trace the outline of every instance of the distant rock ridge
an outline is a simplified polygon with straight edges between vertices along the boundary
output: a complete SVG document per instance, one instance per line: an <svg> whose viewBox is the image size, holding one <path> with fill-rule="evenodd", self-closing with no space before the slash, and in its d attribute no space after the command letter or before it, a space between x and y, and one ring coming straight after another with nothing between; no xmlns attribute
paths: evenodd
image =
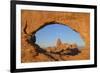
<svg viewBox="0 0 100 73"><path fill-rule="evenodd" d="M55 47L50 47L46 48L46 51L49 52L57 54L58 53L59 54L61 54L66 55L64 54L69 55L76 55L80 52L79 51L77 44L73 43L75 44L62 43L61 39L59 38L58 37L57 42Z"/></svg>

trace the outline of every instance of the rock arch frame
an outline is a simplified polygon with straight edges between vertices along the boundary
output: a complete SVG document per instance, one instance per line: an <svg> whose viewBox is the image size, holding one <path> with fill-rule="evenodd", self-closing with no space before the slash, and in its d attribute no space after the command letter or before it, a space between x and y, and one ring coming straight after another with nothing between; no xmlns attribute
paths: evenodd
<svg viewBox="0 0 100 73"><path fill-rule="evenodd" d="M53 23L57 23L65 25L69 27L80 34L80 36L84 39L85 43L85 51L84 51L86 55L84 55L85 57L85 59L89 59L90 42L90 15L89 13L85 13L71 12L62 12L46 11L38 11L26 10L22 10L21 13L21 17L22 23L21 21L22 27L23 30L26 25L26 20L27 22L27 27L26 32L27 30L28 35L25 35L23 31L22 31L21 35L22 33L22 48L24 48L24 49L28 47L29 49L29 45L25 40L27 39L26 36L29 37L34 34L40 29L44 27L49 24ZM25 45L27 46L24 46Z"/></svg>

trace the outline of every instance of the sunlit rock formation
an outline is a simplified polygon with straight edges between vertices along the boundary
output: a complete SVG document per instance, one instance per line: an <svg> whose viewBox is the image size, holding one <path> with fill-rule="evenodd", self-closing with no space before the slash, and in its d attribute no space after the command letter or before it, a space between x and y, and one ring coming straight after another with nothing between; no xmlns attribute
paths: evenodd
<svg viewBox="0 0 100 73"><path fill-rule="evenodd" d="M22 49L21 54L22 54L21 57L21 61L24 62L34 62L45 61L49 61L66 60L85 60L90 59L90 48L91 50L90 45L90 15L89 13L85 13L71 12L62 12L46 11L38 11L26 10L22 10L21 15L21 24L22 28L21 33L21 51ZM73 53L67 53L67 55L70 55L66 57L66 52L75 51L71 49L75 49L75 44L70 46L69 50L64 47L68 47L65 45L69 45L61 42L58 43L60 44L62 44L57 46L54 48L50 47L48 48L52 48L50 50L48 49L47 49L49 52L55 52L60 54L46 53L45 54L42 52L43 53L41 53L37 51L38 47L33 47L36 45L34 41L32 44L34 45L31 45L31 44L27 42L27 39L31 37L32 34L36 35L35 34L36 32L47 25L51 24L50 23L54 24L57 23L63 24L69 27L73 30L79 33L82 38L84 39L85 45L84 47L78 55L72 56L69 54L75 54ZM27 22L27 27L25 32L27 32L27 34L24 33L23 29L24 29L26 25L26 20ZM60 52L59 51L63 50L61 49L65 49L64 51ZM57 48L58 46L60 49ZM43 48L42 50L43 52ZM62 55L63 54L65 55ZM52 49L52 51L51 50Z"/></svg>

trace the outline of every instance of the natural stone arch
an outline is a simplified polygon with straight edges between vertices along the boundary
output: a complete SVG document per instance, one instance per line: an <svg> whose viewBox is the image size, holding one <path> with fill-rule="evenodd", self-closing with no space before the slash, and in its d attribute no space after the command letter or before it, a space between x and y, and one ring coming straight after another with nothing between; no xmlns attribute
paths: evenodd
<svg viewBox="0 0 100 73"><path fill-rule="evenodd" d="M36 32L40 29L46 25L48 25L49 22L49 24L52 23L58 23L63 24L69 27L80 34L80 36L84 39L85 43L85 55L83 56L87 56L84 58L89 59L90 42L90 14L88 13L70 12L58 12L54 11L56 12L52 11L38 11L26 10L22 10L21 14L21 18L22 22L21 21L22 27L22 29L23 30L26 25L26 20L27 22L27 28L26 30L29 35L27 35L25 36L29 36ZM27 38L24 37L25 34L23 32L22 30L22 40L22 44L23 44L27 46L25 47L22 45L22 49L23 48L29 47L28 45L27 47L28 43L25 41L23 41Z"/></svg>

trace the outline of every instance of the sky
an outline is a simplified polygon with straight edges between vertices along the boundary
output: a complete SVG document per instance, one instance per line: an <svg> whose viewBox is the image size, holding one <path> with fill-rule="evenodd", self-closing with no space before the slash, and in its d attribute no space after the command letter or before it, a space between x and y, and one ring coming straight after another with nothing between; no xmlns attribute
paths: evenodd
<svg viewBox="0 0 100 73"><path fill-rule="evenodd" d="M85 45L84 41L83 40L80 36L79 33L78 33L74 31L70 28L67 26L59 24L50 24L52 25L48 25L38 31L37 31L35 35L36 35L36 42L40 47L44 48L48 47L52 47L56 45L57 39L60 38L63 43L67 43L72 44L70 43L75 43L80 47L84 47Z"/></svg>

